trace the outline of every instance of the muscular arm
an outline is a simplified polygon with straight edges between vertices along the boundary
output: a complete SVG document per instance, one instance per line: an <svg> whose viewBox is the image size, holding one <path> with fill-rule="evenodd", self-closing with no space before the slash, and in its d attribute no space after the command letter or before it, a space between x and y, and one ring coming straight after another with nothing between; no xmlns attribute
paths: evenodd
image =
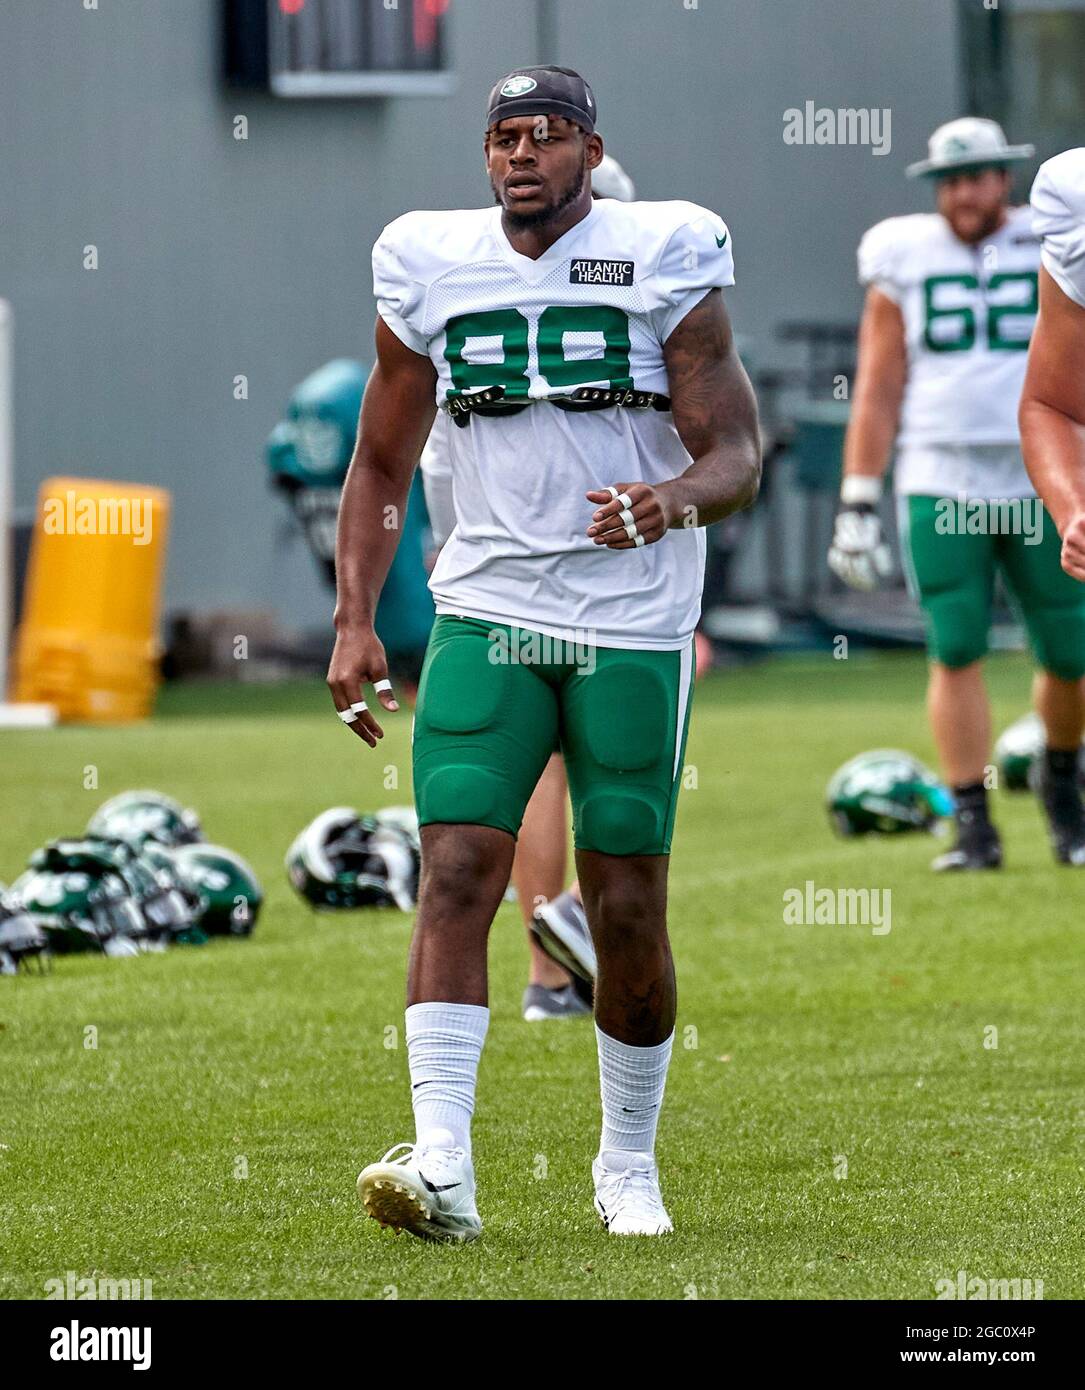
<svg viewBox="0 0 1085 1390"><path fill-rule="evenodd" d="M1025 462L1032 482L1051 514L1064 541L1064 566L1079 579L1085 579L1085 309L1073 302L1043 267L1040 272L1039 315L1029 350L1028 367L1018 414ZM1076 570L1067 563L1069 550L1081 549Z"/></svg>
<svg viewBox="0 0 1085 1390"><path fill-rule="evenodd" d="M679 477L653 486L642 482L610 483L622 491L616 499L606 488L584 494L598 507L586 532L596 543L618 551L659 541L671 527L707 526L753 503L760 486L761 460L757 408L753 390L736 351L729 322L719 289L713 289L685 316L669 336L663 348L675 428L693 462ZM635 526L640 539L630 539L627 523Z"/></svg>
<svg viewBox="0 0 1085 1390"><path fill-rule="evenodd" d="M663 349L675 427L693 462L680 476L656 489L667 494L672 525L709 525L753 503L760 487L761 453L757 406L752 387L735 347L730 323L719 288L706 294L669 335Z"/></svg>
<svg viewBox="0 0 1085 1390"><path fill-rule="evenodd" d="M337 639L327 680L338 710L365 698L362 685L388 676L384 651L372 627L378 601L400 538L411 480L435 414L435 372L429 358L410 351L378 317L376 331L377 362L367 384L360 415L358 437L340 500L336 546L337 600L335 612ZM372 746L383 733L367 710L350 726ZM386 708L397 708L389 691L379 696Z"/></svg>
<svg viewBox="0 0 1085 1390"><path fill-rule="evenodd" d="M867 292L859 333L858 362L852 409L844 444L844 476L865 476L880 480L886 472L898 424L907 371L906 344L903 316L898 305L873 285Z"/></svg>

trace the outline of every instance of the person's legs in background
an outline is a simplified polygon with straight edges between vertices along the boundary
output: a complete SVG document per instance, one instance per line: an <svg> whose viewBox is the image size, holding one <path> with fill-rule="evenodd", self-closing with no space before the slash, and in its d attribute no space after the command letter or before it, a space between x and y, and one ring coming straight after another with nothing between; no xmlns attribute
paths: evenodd
<svg viewBox="0 0 1085 1390"><path fill-rule="evenodd" d="M563 891L568 857L567 783L561 753L553 753L528 804L519 835L512 874L528 938L530 955L529 978L523 999L523 1014L527 1022L590 1014L590 991L580 987L570 971L539 946L536 936L539 924L536 914L540 908L583 912L578 893L573 897Z"/></svg>
<svg viewBox="0 0 1085 1390"><path fill-rule="evenodd" d="M1001 536L1000 557L1006 578L1025 620L1038 668L1033 685L1033 705L1045 728L1046 746L1035 776L1035 786L1046 820L1056 859L1063 864L1085 867L1085 812L1079 782L1079 762L1085 717L1085 587L1061 568L1061 542L1051 516L1044 510L1034 531Z"/></svg>

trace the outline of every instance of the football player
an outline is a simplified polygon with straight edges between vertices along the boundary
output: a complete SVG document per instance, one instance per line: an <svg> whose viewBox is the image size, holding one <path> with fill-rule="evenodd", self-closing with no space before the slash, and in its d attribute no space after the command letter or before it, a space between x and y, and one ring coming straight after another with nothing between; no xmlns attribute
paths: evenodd
<svg viewBox="0 0 1085 1390"><path fill-rule="evenodd" d="M512 878L528 935L530 971L521 1006L525 1021L542 1021L590 1014L596 958L577 882L564 889L567 851L567 786L561 753L551 755L525 811L513 861ZM439 411L420 460L434 549L439 551L455 526L447 414ZM591 174L592 198L611 197L627 203L636 197L633 182L617 160L606 154ZM572 968L566 968L545 945L556 936Z"/></svg>
<svg viewBox="0 0 1085 1390"><path fill-rule="evenodd" d="M941 126L929 139L929 157L907 171L934 180L937 212L893 217L869 229L859 245L859 275L866 289L853 408L845 442L841 504L828 563L847 583L870 589L889 568L876 507L896 436L895 482L905 572L924 614L931 662L927 707L941 763L956 800L957 844L934 861L935 870L997 869L1002 861L1000 837L989 815L985 777L992 734L983 674L995 574L1001 572L1020 606L1039 670L1034 683L1034 703L1047 731L1039 787L1058 861L1085 865L1085 814L1076 781L1077 754L1085 724L1085 592L1062 571L1057 530L1038 502L1021 457L1016 414L1036 307L1040 251L1028 207L1011 207L1011 163L1032 156L1032 146L1009 146L999 125L969 116Z"/></svg>
<svg viewBox="0 0 1085 1390"><path fill-rule="evenodd" d="M1026 466L1062 537L1062 563L1065 571L1079 581L1085 580L1085 148L1077 148L1047 161L1039 170L1032 190L1033 226L1042 241L1038 320L1032 342L1019 416Z"/></svg>
<svg viewBox="0 0 1085 1390"><path fill-rule="evenodd" d="M416 1137L358 1175L359 1196L376 1220L430 1239L465 1240L479 1235L470 1133L479 1058L488 1027L486 937L507 884L523 812L549 757L561 747L571 794L579 881L598 956L595 1016L604 1125L593 1169L596 1209L611 1233L656 1235L670 1230L653 1151L674 1029L675 990L665 913L667 870L687 726L705 553L705 527L753 501L761 475L756 403L735 347L720 289L733 283L730 231L716 215L688 202L628 203L591 197L590 176L604 154L593 93L576 71L548 66L517 69L490 93L483 151L497 206L475 210L409 213L388 225L374 248L377 363L368 386L339 518L337 635L328 681L339 716L372 748L384 734L363 690L370 682L383 708L396 709L372 615L397 541L386 509L401 507L438 403L447 413L456 525L429 578L438 614L425 660L412 734L413 779L423 847L420 899L410 954L406 1032Z"/></svg>

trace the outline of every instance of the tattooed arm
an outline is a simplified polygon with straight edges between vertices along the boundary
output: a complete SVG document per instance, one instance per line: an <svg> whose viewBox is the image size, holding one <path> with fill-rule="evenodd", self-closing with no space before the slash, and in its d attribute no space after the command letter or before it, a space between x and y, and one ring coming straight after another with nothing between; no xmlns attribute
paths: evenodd
<svg viewBox="0 0 1085 1390"><path fill-rule="evenodd" d="M653 487L642 482L614 483L630 499L632 520L646 544L658 541L670 527L708 526L753 503L760 487L761 453L757 407L752 387L735 348L730 324L719 289L713 289L683 318L667 339L664 349L674 423L682 442L694 462L679 477ZM588 500L599 505L586 532L596 542L614 550L635 547L620 519L624 504L604 489L586 493Z"/></svg>
<svg viewBox="0 0 1085 1390"><path fill-rule="evenodd" d="M681 321L665 342L664 351L675 427L693 462L683 474L664 486L672 514L669 525L709 525L753 503L760 485L761 453L756 400L748 377L735 349L730 322L719 289L712 290Z"/></svg>

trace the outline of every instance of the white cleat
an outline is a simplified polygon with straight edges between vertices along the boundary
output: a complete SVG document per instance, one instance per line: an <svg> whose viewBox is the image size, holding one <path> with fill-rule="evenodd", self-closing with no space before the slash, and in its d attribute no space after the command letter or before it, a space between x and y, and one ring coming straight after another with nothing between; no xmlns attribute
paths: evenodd
<svg viewBox="0 0 1085 1390"><path fill-rule="evenodd" d="M477 1238L482 1228L475 1201L476 1186L472 1163L464 1148L454 1146L453 1134L445 1130L433 1130L422 1147L406 1143L393 1147L380 1161L364 1168L357 1179L357 1190L366 1212L382 1226L402 1230L429 1241L464 1242Z"/></svg>
<svg viewBox="0 0 1085 1390"><path fill-rule="evenodd" d="M605 1151L593 1161L592 1172L595 1185L594 1207L611 1235L662 1235L673 1231L673 1225L663 1203L659 1186L657 1165L652 1155L627 1151Z"/></svg>

